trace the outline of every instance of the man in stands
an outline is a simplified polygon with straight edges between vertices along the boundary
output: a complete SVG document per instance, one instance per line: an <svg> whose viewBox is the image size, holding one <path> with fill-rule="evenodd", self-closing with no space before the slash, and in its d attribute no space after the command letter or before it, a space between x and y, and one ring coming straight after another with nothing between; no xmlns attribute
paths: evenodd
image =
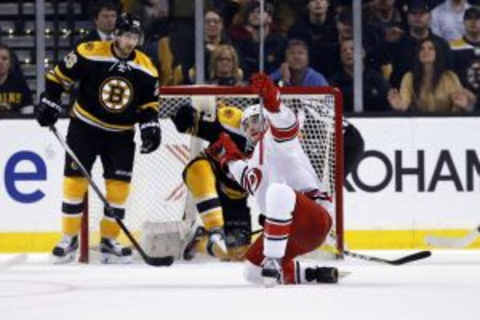
<svg viewBox="0 0 480 320"><path fill-rule="evenodd" d="M82 42L105 40L109 41L113 40L116 21L119 10L115 3L109 0L103 0L97 2L94 6L93 11L93 15L94 19L95 29L89 31L87 35L80 41Z"/></svg>
<svg viewBox="0 0 480 320"><path fill-rule="evenodd" d="M265 74L257 74L252 79L252 88L263 100L264 112L259 104L251 106L245 110L242 119L242 129L255 147L252 155L247 159L227 134L223 134L218 141L209 148L209 152L217 157L223 169L228 171L255 199L259 208L265 215L264 234L257 239L248 250L245 275L247 280L254 283L262 283L268 287L278 284L296 284L312 282L337 283L338 279L338 269L331 267L321 267L294 260L295 257L312 251L323 243L332 225L332 219L329 213L332 207L331 201L322 190L322 186L307 156L304 152L298 139L299 123L293 111L283 105L279 99L279 90Z"/></svg>
<svg viewBox="0 0 480 320"><path fill-rule="evenodd" d="M286 58L284 63L274 72L271 75L272 80L276 82L281 81L286 86L327 86L328 82L322 74L310 67L309 60L309 49L307 45L303 40L295 39L291 39L288 43L286 51Z"/></svg>
<svg viewBox="0 0 480 320"><path fill-rule="evenodd" d="M477 7L471 7L465 11L464 18L465 32L463 36L450 43L454 58L454 67L453 71L457 73L463 86L473 92L477 98L477 103L476 107L477 111L480 101L480 9Z"/></svg>

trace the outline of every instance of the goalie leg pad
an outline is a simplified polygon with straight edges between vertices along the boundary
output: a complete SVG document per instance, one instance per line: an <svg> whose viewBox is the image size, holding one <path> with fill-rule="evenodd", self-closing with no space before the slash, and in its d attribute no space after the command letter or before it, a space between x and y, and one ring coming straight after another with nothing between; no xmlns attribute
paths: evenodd
<svg viewBox="0 0 480 320"><path fill-rule="evenodd" d="M154 257L172 256L176 259L182 259L187 245L189 244L195 235L193 233L196 229L184 221L162 222L152 222L148 221L143 224L142 229L143 230L141 242L142 246L147 254Z"/></svg>

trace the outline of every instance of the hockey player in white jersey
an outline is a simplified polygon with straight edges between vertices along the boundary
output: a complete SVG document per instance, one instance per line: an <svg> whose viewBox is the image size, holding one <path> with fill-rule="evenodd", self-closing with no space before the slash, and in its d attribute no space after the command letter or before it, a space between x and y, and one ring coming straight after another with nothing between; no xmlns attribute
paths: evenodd
<svg viewBox="0 0 480 320"><path fill-rule="evenodd" d="M253 154L248 160L239 150L227 134L222 135L219 140L209 148L211 153L217 155L222 167L230 173L255 199L260 209L265 214L264 232L248 250L245 276L248 281L272 286L278 283L291 284L313 282L337 283L339 271L335 268L310 265L294 260L296 256L312 251L323 243L332 225L332 219L328 211L332 205L330 201L321 190L322 186L308 158L304 152L298 139L299 123L294 113L280 102L278 89L266 75L258 74L252 77L252 88L263 100L265 113L258 105L247 108L242 118L242 128L255 146Z"/></svg>

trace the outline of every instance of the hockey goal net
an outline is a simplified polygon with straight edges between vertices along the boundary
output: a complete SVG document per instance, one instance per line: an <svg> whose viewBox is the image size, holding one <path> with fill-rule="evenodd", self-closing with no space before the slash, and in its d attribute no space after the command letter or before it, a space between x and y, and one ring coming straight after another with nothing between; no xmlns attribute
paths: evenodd
<svg viewBox="0 0 480 320"><path fill-rule="evenodd" d="M190 103L206 117L214 120L216 116L216 108L221 105L229 105L244 109L250 105L259 103L258 96L253 95L249 87L183 86L161 88L160 105L161 103L160 119L162 130L162 145L155 153L147 155L136 154L130 195L126 208L125 225L140 242L149 226L157 222L194 220L197 215L194 207L189 200L188 191L182 180L182 171L190 159L199 151L207 145L200 140L177 132L170 118L183 103ZM334 200L334 217L336 241L333 245L342 253L343 250L343 169L342 100L340 90L328 87L309 88L297 87L281 88L281 101L296 113L301 125L301 143L315 170ZM91 191L83 221L80 261L88 262L89 248L95 248L99 241L99 226L103 211L103 205ZM103 186L101 165L96 163L92 172L92 176L99 186ZM258 212L253 201L248 201L252 208L252 225L254 230L259 228L257 221ZM122 234L120 241L127 244L128 240ZM138 133L137 136L137 147L140 142Z"/></svg>

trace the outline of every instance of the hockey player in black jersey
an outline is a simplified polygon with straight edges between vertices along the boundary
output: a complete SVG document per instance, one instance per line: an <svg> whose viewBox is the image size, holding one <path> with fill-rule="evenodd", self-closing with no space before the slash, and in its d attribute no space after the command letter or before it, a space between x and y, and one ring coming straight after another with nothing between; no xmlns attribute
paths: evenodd
<svg viewBox="0 0 480 320"><path fill-rule="evenodd" d="M90 171L96 158L100 157L103 166L107 199L113 208L113 213L104 209L104 215L100 223L102 262L130 262L132 254L131 249L123 246L116 240L120 229L112 215L122 219L125 214L124 206L128 196L134 160L135 142L134 144L135 124L139 123L142 142L141 153L150 153L157 149L161 141L161 132L158 120L158 72L148 57L136 48L142 40L143 34L141 21L128 14L123 14L117 20L114 41L98 41L82 43L47 74L46 89L41 95L40 102L36 109L36 117L41 126L49 126L55 124L60 114L66 111L60 102L62 92L70 90L75 82L79 86L75 102L70 112L71 118L67 135L67 142L86 169ZM62 221L63 238L54 248L52 253L57 262L68 262L73 260L78 246L78 236L81 225L81 216L84 209L83 197L87 189L87 182L70 156L66 155L63 186Z"/></svg>
<svg viewBox="0 0 480 320"><path fill-rule="evenodd" d="M183 258L191 259L196 252L206 253L223 260L242 260L250 244L251 222L250 210L247 204L247 192L221 170L217 161L204 152L202 152L189 162L183 171L183 179L192 196L198 212L205 227L197 229L197 235L188 246ZM223 131L228 133L240 149L247 153L249 147L246 137L241 133L240 126L242 111L238 108L220 103L217 107L216 118L213 122L203 118L203 113L198 111L188 104L181 106L172 119L178 131L196 136L211 143L215 142Z"/></svg>

